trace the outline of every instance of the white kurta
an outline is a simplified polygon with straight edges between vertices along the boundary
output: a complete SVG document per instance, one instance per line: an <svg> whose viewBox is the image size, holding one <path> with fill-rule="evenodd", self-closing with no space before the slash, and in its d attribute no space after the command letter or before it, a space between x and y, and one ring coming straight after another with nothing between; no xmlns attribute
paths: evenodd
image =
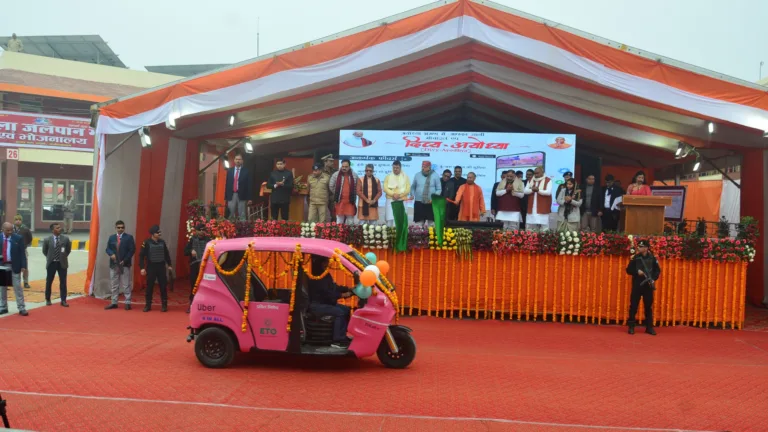
<svg viewBox="0 0 768 432"><path fill-rule="evenodd" d="M522 221L521 212L505 211L497 211L495 218L499 221L514 222L518 223ZM497 197L501 197L508 192L504 189L500 190L495 191ZM523 198L525 193L516 192L511 194L518 198Z"/></svg>
<svg viewBox="0 0 768 432"><path fill-rule="evenodd" d="M530 181L528 183L525 190L525 195L532 195L529 199L533 198L532 210L533 208L533 213L529 212L526 217L526 224L541 225L549 226L549 215L552 210L542 214L536 213L538 196L551 196L552 194L553 181L545 182L545 177L540 178L534 178ZM531 189L535 186L539 186L539 191L535 193Z"/></svg>

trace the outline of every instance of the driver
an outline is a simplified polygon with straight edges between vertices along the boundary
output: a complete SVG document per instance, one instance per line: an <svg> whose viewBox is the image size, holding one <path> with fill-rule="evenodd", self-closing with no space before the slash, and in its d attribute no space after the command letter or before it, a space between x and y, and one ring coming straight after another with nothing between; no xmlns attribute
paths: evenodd
<svg viewBox="0 0 768 432"><path fill-rule="evenodd" d="M318 280L309 280L308 287L310 303L309 309L313 314L321 316L331 316L335 317L333 331L333 341L334 345L343 346L347 345L352 341L346 335L349 316L350 314L350 308L344 305L336 304L340 298L349 298L352 294L351 289L346 287L340 286L335 283L330 273ZM322 274L327 268L330 260L326 257L314 255L311 261L311 268L312 274L316 276ZM355 277L356 284L358 276L356 272Z"/></svg>

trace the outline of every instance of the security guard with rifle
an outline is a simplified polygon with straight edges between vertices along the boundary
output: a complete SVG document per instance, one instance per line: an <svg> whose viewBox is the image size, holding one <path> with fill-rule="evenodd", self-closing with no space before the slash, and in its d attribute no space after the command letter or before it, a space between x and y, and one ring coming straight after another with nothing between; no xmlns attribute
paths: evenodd
<svg viewBox="0 0 768 432"><path fill-rule="evenodd" d="M661 270L658 261L654 255L649 251L649 240L639 240L637 244L637 249L638 253L631 258L626 270L627 274L632 276L632 289L630 298L630 302L628 326L628 333L633 335L636 322L636 318L637 310L642 296L644 306L646 322L646 333L652 335L656 335L653 325L653 307L654 293L656 288L654 283L660 278Z"/></svg>
<svg viewBox="0 0 768 432"><path fill-rule="evenodd" d="M167 312L167 271L172 270L170 254L165 241L161 239L161 231L158 225L154 225L149 229L150 238L144 241L142 245L139 257L139 264L141 271L141 275L147 277L146 302L143 312L149 312L151 308L153 294L153 290L155 282L159 283L162 305L161 312Z"/></svg>

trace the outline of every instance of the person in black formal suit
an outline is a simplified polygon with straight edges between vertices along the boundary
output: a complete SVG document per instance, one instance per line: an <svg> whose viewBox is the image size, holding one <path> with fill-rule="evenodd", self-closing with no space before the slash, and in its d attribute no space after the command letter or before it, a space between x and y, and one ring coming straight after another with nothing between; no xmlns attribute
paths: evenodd
<svg viewBox="0 0 768 432"><path fill-rule="evenodd" d="M620 210L618 206L622 201L623 192L622 188L615 183L613 175L609 174L605 177L606 182L606 186L603 192L602 214L602 228L606 231L617 231L620 217Z"/></svg>
<svg viewBox="0 0 768 432"><path fill-rule="evenodd" d="M242 155L237 154L234 160L235 166L229 169L227 173L225 187L225 200L227 201L230 217L242 220L246 220L246 204L251 205L251 184L250 173L242 167L243 161Z"/></svg>
<svg viewBox="0 0 768 432"><path fill-rule="evenodd" d="M24 293L21 284L21 279L23 271L27 269L27 261L26 248L23 238L18 234L13 234L13 225L7 222L2 225L2 236L0 236L0 243L3 249L0 257L0 261L6 267L10 267L11 271L10 275L18 310L21 316L29 316L25 306ZM0 286L0 315L8 314L7 295L8 286Z"/></svg>
<svg viewBox="0 0 768 432"><path fill-rule="evenodd" d="M600 187L595 180L595 176L590 174L586 178L585 184L582 188L582 193L583 203L580 207L581 213L581 231L601 232L601 218L603 214L604 198Z"/></svg>
<svg viewBox="0 0 768 432"><path fill-rule="evenodd" d="M275 166L276 169L270 174L268 181L268 185L271 189L270 202L271 216L274 221L280 218L283 220L289 220L289 214L290 200L293 190L293 185L294 179L291 171L286 169L286 164L284 159L277 159Z"/></svg>
<svg viewBox="0 0 768 432"><path fill-rule="evenodd" d="M110 259L109 263L110 267L111 291L111 303L105 307L105 311L118 308L118 297L121 289L123 290L125 298L125 310L131 310L132 276L131 267L132 263L132 259L136 251L135 239L129 234L125 232L125 224L122 220L118 220L115 224L116 233L110 236L107 243L106 252Z"/></svg>
<svg viewBox="0 0 768 432"><path fill-rule="evenodd" d="M59 277L60 303L61 307L70 307L66 300L67 292L67 280L68 256L71 252L72 245L71 241L66 235L62 235L62 226L58 223L52 223L50 227L52 235L45 239L42 244L42 252L46 259L46 268L47 272L45 292L46 306L52 305L51 296L52 284L57 273Z"/></svg>

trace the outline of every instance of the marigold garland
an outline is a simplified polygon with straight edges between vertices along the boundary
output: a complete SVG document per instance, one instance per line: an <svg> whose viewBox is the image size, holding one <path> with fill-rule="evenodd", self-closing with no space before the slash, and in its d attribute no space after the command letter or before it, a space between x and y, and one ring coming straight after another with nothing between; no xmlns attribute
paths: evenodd
<svg viewBox="0 0 768 432"><path fill-rule="evenodd" d="M746 278L747 262L741 262L741 280L738 286L738 290L733 294L735 298L740 292L740 296L738 322L738 329L741 330L743 325L744 317L744 312L746 289Z"/></svg>
<svg viewBox="0 0 768 432"><path fill-rule="evenodd" d="M476 288L475 311L475 319L479 319L479 311L480 291L480 287L481 283L480 282L481 270L480 259L478 259L478 267L476 277L476 282L475 284Z"/></svg>
<svg viewBox="0 0 768 432"><path fill-rule="evenodd" d="M602 318L601 320L603 308L603 297L604 277L605 273L604 272L604 268L605 260L600 260L600 264L599 291L599 302L597 306L598 308L597 321L598 325L602 325ZM595 319L593 316L593 324Z"/></svg>
<svg viewBox="0 0 768 432"><path fill-rule="evenodd" d="M490 253L486 251L485 256L485 290L484 315L484 319L488 319L488 304L489 304L488 300L489 286L488 287L489 279L490 267L489 263ZM495 301L495 294L493 300L491 301ZM495 285L494 290L495 292Z"/></svg>
<svg viewBox="0 0 768 432"><path fill-rule="evenodd" d="M579 263L579 275L582 276L578 278L578 289L577 312L577 322L581 322L581 312L582 290L583 272L583 259L584 259L583 255L579 255L578 259Z"/></svg>
<svg viewBox="0 0 768 432"><path fill-rule="evenodd" d="M247 329L247 319L249 310L251 285L251 273L252 247L252 243L249 243L248 247L244 256L244 259L247 261L246 266L246 279L244 300L243 309L243 313L241 325L241 331L246 333Z"/></svg>
<svg viewBox="0 0 768 432"><path fill-rule="evenodd" d="M707 295L706 318L706 328L709 328L710 322L711 293L712 269L712 260L708 260L707 267L708 267L707 278Z"/></svg>
<svg viewBox="0 0 768 432"><path fill-rule="evenodd" d="M498 257L494 254L494 261L493 270L494 278L492 298L492 302L491 313L492 319L496 320L497 302L496 291L498 283L496 282L495 277L498 273ZM486 274L486 284L488 277Z"/></svg>
<svg viewBox="0 0 768 432"><path fill-rule="evenodd" d="M522 252L517 254L518 278L518 282L517 289L518 293L516 305L517 315L517 320L520 321L522 312L522 294L523 284L522 280L523 270L523 256Z"/></svg>
<svg viewBox="0 0 768 432"><path fill-rule="evenodd" d="M529 319L530 295L530 290L531 284L527 282L526 287L526 294L525 313L526 321L530 320ZM527 270L526 274L529 275L531 274L531 253L527 253Z"/></svg>
<svg viewBox="0 0 768 432"><path fill-rule="evenodd" d="M451 289L450 318L453 319L454 317L454 310L455 288L457 283L456 278L456 271L455 266L456 268L455 262L451 267L451 282L452 280L450 291ZM461 280L457 282L461 285Z"/></svg>
<svg viewBox="0 0 768 432"><path fill-rule="evenodd" d="M545 255L545 259L544 270L545 268L544 277L544 281L543 286L545 287L543 295L542 316L542 321L546 322L547 318L547 298L548 286L549 264L549 255Z"/></svg>
<svg viewBox="0 0 768 432"><path fill-rule="evenodd" d="M718 309L719 300L720 294L719 296L720 280L721 266L717 264L716 269L716 279L715 277L716 285L715 283L716 288L714 302L714 326L716 327L719 322L719 317L717 309Z"/></svg>
<svg viewBox="0 0 768 432"><path fill-rule="evenodd" d="M569 283L566 285L570 286L569 309L569 322L573 322L573 317L574 295L575 269L576 265L570 265L571 273Z"/></svg>
<svg viewBox="0 0 768 432"><path fill-rule="evenodd" d="M728 320L728 298L727 294L724 299L724 320L723 325L725 326L727 321L731 322L731 329L734 329L733 322L734 317L733 315L733 311L735 308L735 302L736 296L733 292L732 299L731 299L733 303L730 309L731 315L730 321ZM729 284L726 280L726 286L733 286L737 283L736 268L733 272L729 272L730 266L726 268L726 278L728 278L728 273L733 273L731 276L731 281Z"/></svg>
<svg viewBox="0 0 768 432"><path fill-rule="evenodd" d="M204 271L208 261L210 254L212 254L214 249L213 242L210 248L206 249L203 255L202 261L200 265L197 277L194 286L192 290L192 295L194 296L196 294L203 276Z"/></svg>
<svg viewBox="0 0 768 432"><path fill-rule="evenodd" d="M557 322L557 307L558 291L558 287L563 284L563 280L558 281L558 277L561 273L556 271L553 275L554 282L553 291L553 304L552 317L551 322ZM562 257L558 255L554 256L556 269L560 267L560 261L562 261Z"/></svg>
<svg viewBox="0 0 768 432"><path fill-rule="evenodd" d="M443 273L444 277L443 286L444 291L443 300L443 318L446 318L447 314L448 296L446 295L448 291L448 276L450 264L446 262L445 266L445 270ZM439 277L439 272L438 275Z"/></svg>
<svg viewBox="0 0 768 432"><path fill-rule="evenodd" d="M507 274L507 259L504 257L502 257L502 276L501 299L501 304L500 319L503 321L505 318L505 302L507 282L506 280Z"/></svg>
<svg viewBox="0 0 768 432"><path fill-rule="evenodd" d="M561 271L562 280L560 288L561 290L560 294L561 304L561 311L560 322L564 323L566 319L566 309L565 302L566 286L570 284L571 281L568 281L567 270L568 266L562 264L561 268L562 272Z"/></svg>
<svg viewBox="0 0 768 432"><path fill-rule="evenodd" d="M422 296L422 291L424 283L423 280L423 275L424 249L420 249L419 270L419 277L418 300L418 316L421 316L423 311Z"/></svg>
<svg viewBox="0 0 768 432"><path fill-rule="evenodd" d="M537 267L535 271L534 285L536 288L534 292L533 311L533 322L537 321L538 305L538 293L539 291L538 286L539 288L540 269Z"/></svg>
<svg viewBox="0 0 768 432"><path fill-rule="evenodd" d="M676 326L677 320L677 294L679 286L679 282L680 260L675 258L674 264L672 301L672 315L671 326Z"/></svg>
<svg viewBox="0 0 768 432"><path fill-rule="evenodd" d="M459 286L459 291L458 298L459 302L458 307L458 318L462 320L464 312L463 305L463 301L464 279L464 273L462 272L460 277ZM469 275L471 268L471 261L468 261L468 267L467 274Z"/></svg>

